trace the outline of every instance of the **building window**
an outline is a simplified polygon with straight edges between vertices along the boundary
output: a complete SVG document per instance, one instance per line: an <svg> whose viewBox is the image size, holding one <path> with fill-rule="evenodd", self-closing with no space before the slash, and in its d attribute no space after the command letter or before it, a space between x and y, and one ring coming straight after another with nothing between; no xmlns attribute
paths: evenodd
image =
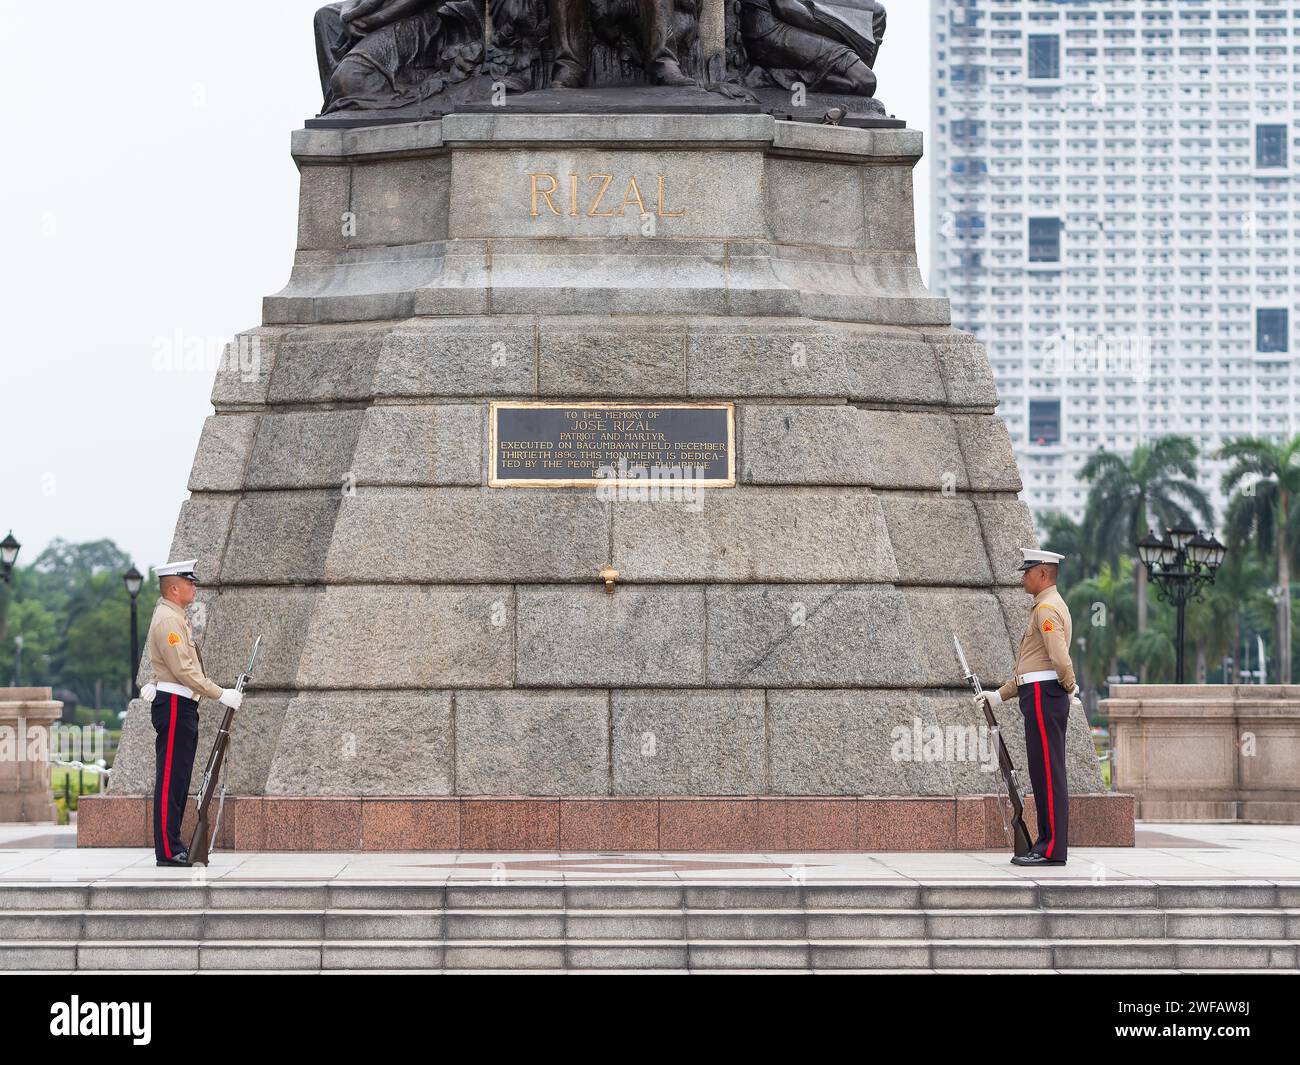
<svg viewBox="0 0 1300 1065"><path fill-rule="evenodd" d="M1258 125L1256 129L1256 167L1260 169L1284 168L1288 165L1287 138L1288 127L1284 125Z"/></svg>
<svg viewBox="0 0 1300 1065"><path fill-rule="evenodd" d="M1261 308L1256 311L1257 319L1256 350L1261 353L1289 353L1289 311L1284 308Z"/></svg>
<svg viewBox="0 0 1300 1065"><path fill-rule="evenodd" d="M1047 446L1058 445L1061 441L1061 400L1031 400L1029 404L1029 442L1037 446Z"/></svg>
<svg viewBox="0 0 1300 1065"><path fill-rule="evenodd" d="M1030 79L1060 79L1060 42L1058 34L1028 36L1028 75Z"/></svg>
<svg viewBox="0 0 1300 1065"><path fill-rule="evenodd" d="M1061 228L1060 219L1053 217L1029 218L1029 262L1034 263L1049 263L1060 262L1061 242L1060 238Z"/></svg>

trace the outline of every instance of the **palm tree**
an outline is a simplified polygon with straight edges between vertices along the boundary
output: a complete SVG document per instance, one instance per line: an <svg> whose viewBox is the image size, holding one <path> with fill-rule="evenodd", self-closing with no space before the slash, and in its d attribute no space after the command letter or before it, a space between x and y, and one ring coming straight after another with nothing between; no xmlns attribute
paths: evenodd
<svg viewBox="0 0 1300 1065"><path fill-rule="evenodd" d="M1224 493L1233 493L1226 515L1225 530L1230 542L1240 546L1252 545L1259 554L1276 556L1278 594L1276 638L1280 684L1290 684L1292 675L1290 589L1290 574L1296 546L1288 537L1288 527L1300 522L1300 435L1287 442L1278 443L1262 438L1243 438L1230 442L1221 449L1218 456L1232 463L1222 480Z"/></svg>
<svg viewBox="0 0 1300 1065"><path fill-rule="evenodd" d="M1070 589L1081 581L1095 575L1091 557L1091 548L1083 527L1062 513L1041 513L1038 517L1038 527L1043 530L1042 544L1043 548L1066 556L1060 567L1057 583L1063 588Z"/></svg>
<svg viewBox="0 0 1300 1065"><path fill-rule="evenodd" d="M1266 626L1275 606L1266 592L1269 580L1263 564L1252 554L1242 550L1235 550L1228 553L1212 584L1203 589L1202 597L1188 604L1188 634L1196 644L1199 670L1202 657L1208 662L1230 654L1235 662L1241 658L1244 633L1249 635ZM1234 683L1234 677L1225 674L1224 683ZM1245 667L1238 661L1238 669Z"/></svg>
<svg viewBox="0 0 1300 1065"><path fill-rule="evenodd" d="M1152 516L1163 529L1199 517L1206 527L1214 525L1214 508L1196 480L1196 444L1188 436L1163 436L1149 444L1138 444L1130 459L1104 449L1093 454L1078 475L1093 486L1088 491L1088 504L1083 523L1100 559L1136 558L1137 542L1150 532ZM1147 631L1147 568L1139 563L1134 570L1137 575L1138 633Z"/></svg>
<svg viewBox="0 0 1300 1065"><path fill-rule="evenodd" d="M1122 559L1116 566L1105 562L1096 576L1087 578L1067 588L1066 598L1073 617L1075 635L1086 640L1083 656L1084 673L1091 688L1101 688L1102 678L1119 673L1125 637L1133 629L1133 565L1129 559Z"/></svg>

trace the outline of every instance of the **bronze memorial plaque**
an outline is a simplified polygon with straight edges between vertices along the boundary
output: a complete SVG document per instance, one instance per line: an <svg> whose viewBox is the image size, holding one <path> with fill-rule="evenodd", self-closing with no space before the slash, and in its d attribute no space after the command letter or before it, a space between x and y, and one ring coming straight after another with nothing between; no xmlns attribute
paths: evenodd
<svg viewBox="0 0 1300 1065"><path fill-rule="evenodd" d="M671 485L705 488L735 487L735 404L579 403L528 403L492 402L490 409L490 487L567 487Z"/></svg>

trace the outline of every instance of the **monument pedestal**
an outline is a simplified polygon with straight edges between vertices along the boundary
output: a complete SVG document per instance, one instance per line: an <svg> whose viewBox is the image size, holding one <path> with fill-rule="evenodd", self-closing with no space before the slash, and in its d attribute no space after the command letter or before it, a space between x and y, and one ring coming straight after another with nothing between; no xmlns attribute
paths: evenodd
<svg viewBox="0 0 1300 1065"><path fill-rule="evenodd" d="M215 678L233 680L259 633L264 654L233 733L226 845L262 849L939 849L1001 846L991 749L951 651L954 630L986 681L1005 679L1028 605L1015 571L1033 532L983 346L950 328L948 303L927 293L917 268L910 172L922 153L919 132L781 123L766 115L515 115L503 112L368 129L298 131L292 146L303 176L298 251L287 288L265 301L263 326L238 338L218 376L172 553L199 559L204 657ZM552 469L583 470L565 450L657 439L649 408L726 407L735 426L726 454L735 485L658 493L547 485ZM130 710L108 798L84 804L79 843L147 839L154 735L140 703ZM1072 843L1132 844L1132 800L1104 794L1086 722L1071 722ZM553 403L583 441L500 439L499 407ZM1025 765L1020 714L1011 706L1005 734L1018 765ZM203 706L202 754L221 715Z"/></svg>
<svg viewBox="0 0 1300 1065"><path fill-rule="evenodd" d="M0 823L58 823L58 809L51 798L50 729L62 717L63 703L52 699L52 690L48 688L0 688L0 750L4 756L0 758Z"/></svg>

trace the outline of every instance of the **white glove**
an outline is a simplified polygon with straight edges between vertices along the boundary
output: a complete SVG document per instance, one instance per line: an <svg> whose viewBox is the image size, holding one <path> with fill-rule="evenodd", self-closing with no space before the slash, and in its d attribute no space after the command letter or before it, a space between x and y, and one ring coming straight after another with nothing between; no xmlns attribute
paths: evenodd
<svg viewBox="0 0 1300 1065"><path fill-rule="evenodd" d="M1078 699L1080 696L1080 692L1081 690L1077 682L1071 693L1071 699Z"/></svg>
<svg viewBox="0 0 1300 1065"><path fill-rule="evenodd" d="M157 689L154 684L148 683L140 690L140 698L148 703L152 703L156 697Z"/></svg>
<svg viewBox="0 0 1300 1065"><path fill-rule="evenodd" d="M241 692L233 689L225 689L222 694L219 701L221 704L235 710L239 710L242 704L243 696Z"/></svg>

